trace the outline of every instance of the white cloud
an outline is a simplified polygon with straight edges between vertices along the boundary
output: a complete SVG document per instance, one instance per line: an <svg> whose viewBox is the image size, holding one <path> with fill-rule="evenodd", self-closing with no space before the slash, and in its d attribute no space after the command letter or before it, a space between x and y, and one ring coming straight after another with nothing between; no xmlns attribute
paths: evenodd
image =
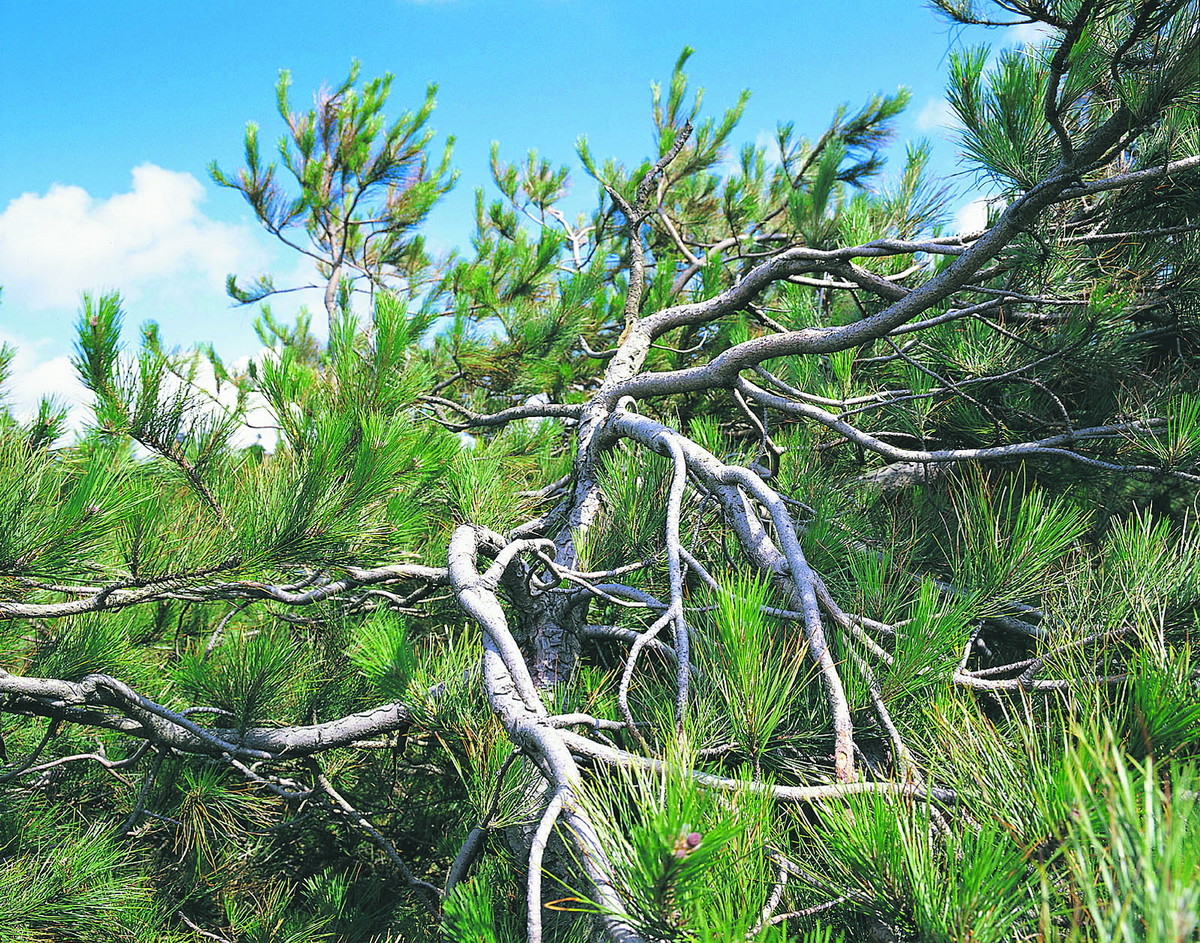
<svg viewBox="0 0 1200 943"><path fill-rule="evenodd" d="M3 399L19 420L27 420L35 414L39 401L47 397L68 408L68 426L74 430L82 429L86 407L90 395L79 380L69 357L63 354L47 356L48 342L32 343L5 333L0 333L0 344L8 344L16 351L10 366L10 379L4 384Z"/></svg>
<svg viewBox="0 0 1200 943"><path fill-rule="evenodd" d="M987 227L989 208L996 198L982 197L972 200L961 207L957 212L954 219L955 232L963 234L980 232Z"/></svg>
<svg viewBox="0 0 1200 943"><path fill-rule="evenodd" d="M782 162L782 153L779 146L778 133L775 131L761 130L756 134L754 143L756 147L764 149L766 153L766 159L769 165L777 165ZM733 166L737 166L738 155L734 155Z"/></svg>
<svg viewBox="0 0 1200 943"><path fill-rule="evenodd" d="M255 309L234 307L223 290L226 274L234 271L247 280L267 270L278 273L281 285L306 284L312 263L281 252L253 222L231 223L213 219L202 210L207 188L195 176L147 164L134 168L129 190L99 199L78 186L55 184L43 193L25 193L0 211L0 317L7 331L0 339L17 349L6 399L20 418L27 418L44 395L69 401L72 428L80 429L87 397L69 364L81 292L120 290L126 315L126 344L138 346L131 328L147 319L159 322L166 346L187 348L198 342L211 342L227 359L243 356L258 346L251 327ZM302 298L291 294L277 306L277 316L286 321Z"/></svg>
<svg viewBox="0 0 1200 943"><path fill-rule="evenodd" d="M81 292L121 291L125 319L124 339L127 350L139 346L133 327L149 319L158 322L165 347L187 349L200 342L210 342L232 368L243 369L249 357L264 355L252 328L256 307L235 307L225 293L225 276L232 271L246 284L259 274L271 271L281 289L320 283L312 259L282 249L252 221L233 223L214 219L202 210L207 187L194 176L145 163L133 170L129 191L98 199L80 186L56 184L43 193L25 193L0 210L0 339L16 349L4 401L21 420L30 417L42 397L52 396L71 407L71 429L82 429L90 397L69 365ZM326 327L319 289L271 298L276 319L290 324L302 304L311 308L313 333L324 338ZM270 448L275 433L269 429L241 431L237 440L245 445L259 438ZM269 427L270 416L254 403L250 422ZM210 370L201 374L202 388L216 390ZM220 399L230 404L232 392L222 389Z"/></svg>
<svg viewBox="0 0 1200 943"><path fill-rule="evenodd" d="M1028 45L1035 45L1054 35L1056 30L1043 23L1028 23L1011 26L1005 29L1003 41L1005 45L1023 46Z"/></svg>
<svg viewBox="0 0 1200 943"><path fill-rule="evenodd" d="M916 116L915 125L918 130L923 132L952 130L959 127L958 117L947 100L943 98L931 98L923 106Z"/></svg>
<svg viewBox="0 0 1200 943"><path fill-rule="evenodd" d="M204 185L191 174L167 170L150 163L133 169L131 190L98 200L81 187L55 184L45 194L27 193L11 201L0 215L0 284L5 286L5 303L31 312L75 307L81 291L119 289L127 301L136 300L158 281L182 279L221 291L226 273L261 264L264 256L251 229L211 220L199 209L205 195Z"/></svg>

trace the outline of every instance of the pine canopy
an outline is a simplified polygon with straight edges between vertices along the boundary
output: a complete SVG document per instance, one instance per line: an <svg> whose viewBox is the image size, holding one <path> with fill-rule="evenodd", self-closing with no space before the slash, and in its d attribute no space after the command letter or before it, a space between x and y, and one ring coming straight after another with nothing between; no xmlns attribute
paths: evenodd
<svg viewBox="0 0 1200 943"><path fill-rule="evenodd" d="M746 97L711 115L687 73L688 49L651 96L654 149L637 167L598 157L581 138L578 170L491 151L496 199L479 192L472 244L442 257L428 251L420 225L456 180L450 149L431 154L434 88L416 110L388 119L390 76L362 82L358 68L297 112L283 75L276 149L247 127L244 169L209 168L215 182L240 192L264 228L317 267L324 329L271 313L272 276L234 272L228 293L257 311L263 355L235 370L214 346L179 352L150 324L129 350L116 294L81 299L75 365L93 400L85 433L67 438L64 412L48 400L31 419L0 418L0 939L18 941L731 941L1193 941L1200 930L1200 683L1195 654L1200 608L1200 8L1194 0L935 0L958 25L1041 24L1046 40L1013 52L969 47L952 58L948 91L964 162L992 199L985 229L960 233L924 142L883 166L906 91L839 108L810 137L783 123L773 144L732 150ZM560 205L580 178L598 194L593 212L571 220Z"/></svg>

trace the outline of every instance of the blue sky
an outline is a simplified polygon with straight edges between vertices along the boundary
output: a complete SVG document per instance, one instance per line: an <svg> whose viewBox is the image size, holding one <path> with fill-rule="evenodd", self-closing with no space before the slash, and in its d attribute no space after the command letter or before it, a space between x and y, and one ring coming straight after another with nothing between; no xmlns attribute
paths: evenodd
<svg viewBox="0 0 1200 943"><path fill-rule="evenodd" d="M278 136L273 87L281 67L293 71L293 103L304 106L318 85L343 79L353 57L363 62L363 76L394 73L392 113L419 105L428 82L440 85L433 127L456 138L460 186L433 215L427 231L435 244L450 246L469 238L473 189L487 184L488 143L499 140L503 156L518 159L532 146L555 162L574 163L574 141L586 133L596 155L635 163L650 150L649 84L666 78L683 45L696 49L688 67L694 85L706 87L706 108L718 114L746 87L754 93L734 143L765 139L781 121L794 121L799 133L818 135L836 106L904 85L913 91L913 104L900 124L901 140L927 136L936 141L939 168L954 173L954 147L947 142L942 90L948 54L963 38L916 0L761 0L755 3L661 0L342 0L335 4L298 0L211 0L203 4L137 0L2 0L0 8L0 120L5 131L0 167L0 336L20 351L8 393L21 412L45 392L79 398L67 361L80 291L121 289L130 326L156 319L172 344L212 341L229 360L253 354L252 310L231 307L222 289L225 273L298 275L298 263L259 231L237 194L214 187L204 169L215 158L227 171L239 167L244 122L257 120L269 141ZM1012 42L1015 34L975 34L968 41ZM590 183L575 175L579 201L592 194ZM970 198L969 179L959 179L963 203Z"/></svg>

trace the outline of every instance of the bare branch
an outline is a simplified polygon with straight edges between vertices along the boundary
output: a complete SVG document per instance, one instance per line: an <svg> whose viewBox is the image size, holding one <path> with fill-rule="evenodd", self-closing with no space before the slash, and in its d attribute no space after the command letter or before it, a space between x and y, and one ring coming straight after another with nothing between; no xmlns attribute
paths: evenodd
<svg viewBox="0 0 1200 943"><path fill-rule="evenodd" d="M190 721L183 713L172 711L136 693L126 685L105 675L89 675L79 682L19 676L0 670L0 694L12 695L5 708L7 712L40 716L101 727L145 739L160 747L167 747L186 753L219 757L225 754L267 760L301 757L337 748L410 725L411 716L408 706L400 703L386 704L323 723L291 727L203 728Z"/></svg>
<svg viewBox="0 0 1200 943"><path fill-rule="evenodd" d="M543 856L551 833L563 808L564 802L564 791L560 789L555 791L543 813L531 843L528 862L527 895L527 943L542 943L542 921L541 916L542 906L541 877Z"/></svg>

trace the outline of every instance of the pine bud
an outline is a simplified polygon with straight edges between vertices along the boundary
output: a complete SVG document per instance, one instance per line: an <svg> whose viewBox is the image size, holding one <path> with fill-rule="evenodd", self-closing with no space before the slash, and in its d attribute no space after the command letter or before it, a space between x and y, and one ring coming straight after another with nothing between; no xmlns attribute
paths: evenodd
<svg viewBox="0 0 1200 943"><path fill-rule="evenodd" d="M700 845L702 838L701 834L697 832L692 832L680 837L675 844L672 855L678 859L684 859L689 855Z"/></svg>

